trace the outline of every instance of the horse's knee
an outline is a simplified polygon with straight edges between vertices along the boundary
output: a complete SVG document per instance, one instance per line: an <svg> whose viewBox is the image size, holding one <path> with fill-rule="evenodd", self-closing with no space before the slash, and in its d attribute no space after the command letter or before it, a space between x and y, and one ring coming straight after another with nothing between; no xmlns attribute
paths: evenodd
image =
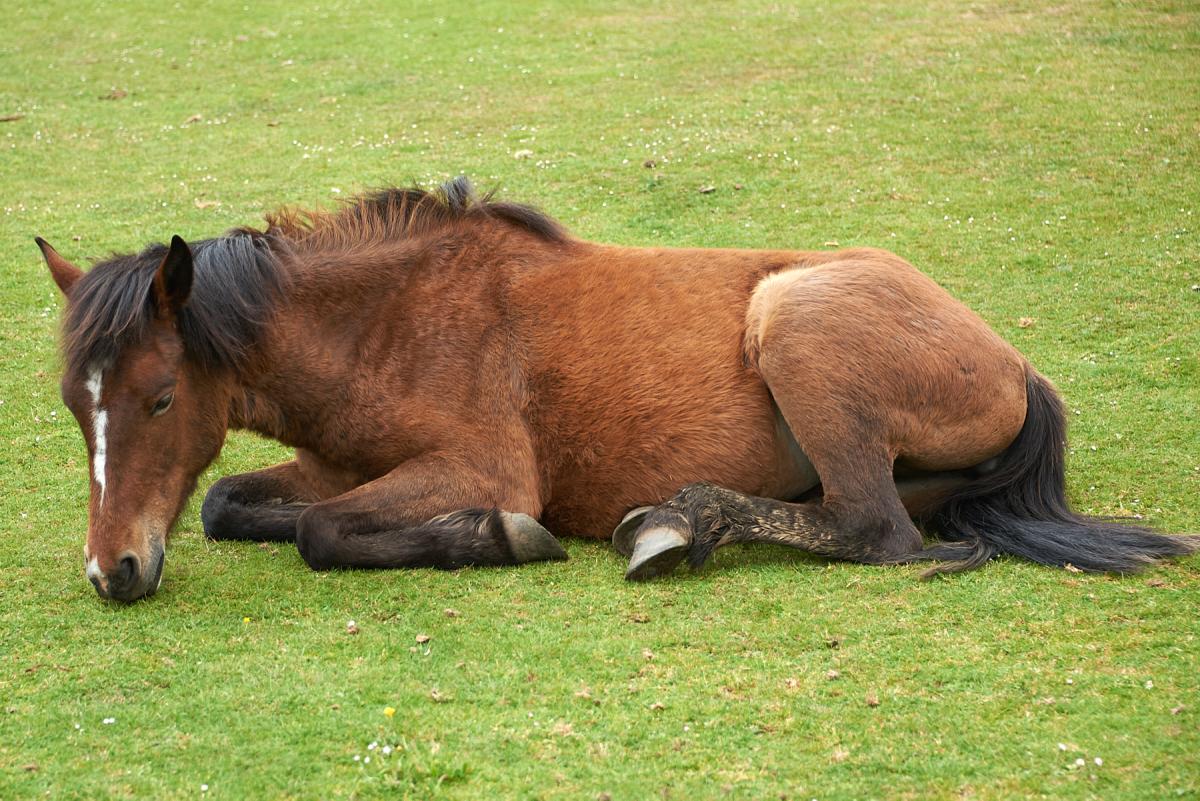
<svg viewBox="0 0 1200 801"><path fill-rule="evenodd" d="M205 535L211 539L217 540L231 538L229 512L233 502L232 495L235 488L235 477L226 477L219 480L212 485L206 494L200 510L202 525Z"/></svg>
<svg viewBox="0 0 1200 801"><path fill-rule="evenodd" d="M314 570L327 570L337 566L336 551L337 535L332 522L320 508L313 506L301 513L296 524L296 546L303 560Z"/></svg>

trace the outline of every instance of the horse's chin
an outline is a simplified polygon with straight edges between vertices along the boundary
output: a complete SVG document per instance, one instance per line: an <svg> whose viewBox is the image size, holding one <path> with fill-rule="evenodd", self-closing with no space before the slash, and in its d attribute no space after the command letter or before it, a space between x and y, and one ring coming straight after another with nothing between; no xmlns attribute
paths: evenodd
<svg viewBox="0 0 1200 801"><path fill-rule="evenodd" d="M165 543L157 549L157 562L152 575L148 583L148 588L144 597L149 597L155 595L161 584L163 571L165 564Z"/></svg>

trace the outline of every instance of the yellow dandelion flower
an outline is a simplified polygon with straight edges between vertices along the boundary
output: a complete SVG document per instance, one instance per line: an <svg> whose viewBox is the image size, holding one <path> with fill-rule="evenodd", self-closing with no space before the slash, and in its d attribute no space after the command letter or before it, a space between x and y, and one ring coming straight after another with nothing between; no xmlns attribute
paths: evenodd
<svg viewBox="0 0 1200 801"><path fill-rule="evenodd" d="M389 706L384 708L383 713L386 717L391 718L394 716L396 711L394 707Z"/></svg>

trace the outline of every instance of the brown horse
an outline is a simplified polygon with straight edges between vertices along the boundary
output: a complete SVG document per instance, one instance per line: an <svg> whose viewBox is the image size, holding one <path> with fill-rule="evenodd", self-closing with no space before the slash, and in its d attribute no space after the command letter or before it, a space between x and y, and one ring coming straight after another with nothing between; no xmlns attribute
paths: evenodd
<svg viewBox="0 0 1200 801"><path fill-rule="evenodd" d="M388 190L358 199L336 212L279 212L263 231L242 229L188 246L182 239L103 262L85 275L38 239L51 273L66 297L63 394L88 444L91 481L85 572L102 596L130 600L153 592L161 581L166 535L230 427L251 429L297 449L294 461L214 483L200 512L208 537L292 541L312 568L507 565L566 556L550 532L600 538L621 521L613 540L631 559L628 578L665 574L686 556L697 567L721 544L756 540L781 543L833 558L872 563L951 559L942 570L976 566L999 552L1094 571L1129 571L1162 556L1190 553L1197 541L1079 516L1064 501L1064 413L1051 385L973 313L896 255L872 248L824 252L624 248L581 242L531 207L476 198L461 178L434 191ZM926 549L914 519L944 540Z"/></svg>

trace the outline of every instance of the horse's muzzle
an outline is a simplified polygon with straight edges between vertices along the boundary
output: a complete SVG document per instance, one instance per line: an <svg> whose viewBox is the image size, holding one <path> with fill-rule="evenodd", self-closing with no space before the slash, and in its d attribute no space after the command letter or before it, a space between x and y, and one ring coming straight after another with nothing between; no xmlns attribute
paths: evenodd
<svg viewBox="0 0 1200 801"><path fill-rule="evenodd" d="M165 559L165 553L162 543L152 542L148 567L143 565L137 555L128 551L120 560L116 569L111 575L105 576L96 571L89 569L88 576L99 595L103 598L129 602L154 594L160 585Z"/></svg>

